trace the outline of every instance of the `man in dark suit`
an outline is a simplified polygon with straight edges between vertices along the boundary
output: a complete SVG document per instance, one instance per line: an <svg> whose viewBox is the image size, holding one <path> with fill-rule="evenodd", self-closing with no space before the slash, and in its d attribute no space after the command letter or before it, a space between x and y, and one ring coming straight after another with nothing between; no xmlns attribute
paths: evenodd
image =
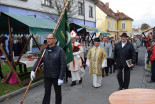
<svg viewBox="0 0 155 104"><path fill-rule="evenodd" d="M128 89L129 84L130 80L130 67L133 67L135 63L136 59L136 54L133 46L128 40L127 42L127 37L128 37L126 33L122 33L121 37L121 41L117 43L115 48L114 55L115 62L117 66L118 71L117 76L118 81L119 85L119 90L122 90L124 87L124 89ZM129 67L126 62L128 60L131 59L131 63ZM122 71L124 68L124 77L123 79Z"/></svg>

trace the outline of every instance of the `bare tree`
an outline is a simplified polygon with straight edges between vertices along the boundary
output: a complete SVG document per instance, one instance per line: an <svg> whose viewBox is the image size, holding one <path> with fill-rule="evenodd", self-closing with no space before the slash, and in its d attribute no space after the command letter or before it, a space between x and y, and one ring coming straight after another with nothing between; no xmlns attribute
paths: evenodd
<svg viewBox="0 0 155 104"><path fill-rule="evenodd" d="M47 6L49 7L45 9L44 7L44 12L48 13L46 14L48 15L44 16L54 21L55 22L57 22L59 18L58 18L62 12L65 5L67 1L68 0L51 0L51 6ZM72 17L71 18L77 14L78 10L78 1L76 0L70 0L69 4L67 9L68 17ZM48 11L53 11L52 15L51 12Z"/></svg>

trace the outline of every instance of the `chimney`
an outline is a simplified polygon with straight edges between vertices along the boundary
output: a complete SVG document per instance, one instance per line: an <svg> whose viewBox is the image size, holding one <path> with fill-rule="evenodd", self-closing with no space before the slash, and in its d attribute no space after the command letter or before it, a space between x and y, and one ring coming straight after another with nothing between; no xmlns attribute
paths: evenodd
<svg viewBox="0 0 155 104"><path fill-rule="evenodd" d="M108 9L109 7L109 2L106 2L105 4Z"/></svg>

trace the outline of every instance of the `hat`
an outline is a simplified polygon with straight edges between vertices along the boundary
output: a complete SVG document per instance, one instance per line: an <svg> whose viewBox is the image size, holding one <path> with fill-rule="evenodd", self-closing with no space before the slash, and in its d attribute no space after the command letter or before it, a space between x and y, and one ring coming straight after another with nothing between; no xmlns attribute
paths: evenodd
<svg viewBox="0 0 155 104"><path fill-rule="evenodd" d="M73 29L71 32L71 38L76 38L77 34Z"/></svg>
<svg viewBox="0 0 155 104"><path fill-rule="evenodd" d="M119 37L125 36L128 37L127 33L122 33L123 34Z"/></svg>
<svg viewBox="0 0 155 104"><path fill-rule="evenodd" d="M100 39L99 38L95 38L94 41L95 42L100 42Z"/></svg>

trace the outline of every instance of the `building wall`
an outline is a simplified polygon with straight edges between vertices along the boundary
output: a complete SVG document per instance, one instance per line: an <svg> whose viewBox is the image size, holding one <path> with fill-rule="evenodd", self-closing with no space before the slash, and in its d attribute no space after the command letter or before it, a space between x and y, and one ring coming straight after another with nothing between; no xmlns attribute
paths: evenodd
<svg viewBox="0 0 155 104"><path fill-rule="evenodd" d="M117 38L117 29L118 31L117 26L117 19L116 19L112 17L107 17L106 23L107 27L107 33L108 31L111 35L113 37ZM116 26L115 24L116 22ZM110 23L110 27L109 25Z"/></svg>
<svg viewBox="0 0 155 104"><path fill-rule="evenodd" d="M107 30L106 17L107 15L101 10L97 7L96 8L96 28L97 28L101 30L106 32L107 31L106 28Z"/></svg>
<svg viewBox="0 0 155 104"><path fill-rule="evenodd" d="M96 5L95 4L91 2L86 0L85 3L85 17L87 21L90 21L95 22L96 20ZM89 7L90 5L93 9L93 17L89 17Z"/></svg>
<svg viewBox="0 0 155 104"><path fill-rule="evenodd" d="M18 0L1 0L0 3L0 12L7 12L20 15L32 16L36 15L36 18L49 18L47 14L47 12L46 14L43 10L42 12L43 8L42 10L41 0L29 0L26 2ZM96 27L95 14L93 14L94 16L94 18L86 18L85 21L85 25L87 25L91 27ZM77 18L72 19L74 23L78 23L84 25L84 22L83 17L81 20L79 16L77 16ZM44 39L46 39L46 36L41 36L43 35L39 36L38 35L38 39L39 43L43 43ZM87 2L86 3L87 6L85 7L89 7L89 5L93 6L95 4ZM31 44L32 46L32 42L31 40ZM90 13L85 14L87 15ZM51 11L50 11L51 13L53 12ZM95 10L95 5L94 8ZM94 11L93 13L95 13ZM7 46L7 43L6 44Z"/></svg>
<svg viewBox="0 0 155 104"><path fill-rule="evenodd" d="M121 31L117 34L120 36L123 32L125 32L129 35L127 36L132 36L132 20L118 20L118 30ZM122 28L122 21L124 21L126 25L125 27L127 28L123 29Z"/></svg>
<svg viewBox="0 0 155 104"><path fill-rule="evenodd" d="M16 12L24 15L25 13L20 12L20 9L19 12L18 12L19 7L21 9L22 9L28 12L30 11L39 12L45 13L56 14L56 13L55 9L52 9L48 7L42 5L42 0L28 0L27 2L19 0L1 0L0 3L2 5L11 6L17 8L18 8L16 11L15 9L15 11L10 9L8 12L12 12L10 13ZM92 2L85 0L84 0L85 2L85 20L88 21L94 22L96 21L95 16L96 18L95 13L96 15L95 9L96 11L96 5ZM76 3L72 4L73 5L72 7L77 10L78 10L78 2L84 3L83 2L83 0L77 0ZM74 15L73 18L80 19L80 20L84 20L84 15L78 15L78 11L77 14ZM89 15L89 6L92 6L93 8L93 18L90 18ZM30 13L30 15L35 15L32 13ZM7 12L7 9L6 10Z"/></svg>
<svg viewBox="0 0 155 104"><path fill-rule="evenodd" d="M111 36L115 38L116 37L117 39L117 34L119 33L115 32L115 31L119 30L116 28L118 28L117 19L107 16L108 15L104 13L100 8L96 7L96 27L101 30L105 32L109 32L111 35ZM110 27L108 27L108 20L110 24ZM116 22L116 27L115 25Z"/></svg>

